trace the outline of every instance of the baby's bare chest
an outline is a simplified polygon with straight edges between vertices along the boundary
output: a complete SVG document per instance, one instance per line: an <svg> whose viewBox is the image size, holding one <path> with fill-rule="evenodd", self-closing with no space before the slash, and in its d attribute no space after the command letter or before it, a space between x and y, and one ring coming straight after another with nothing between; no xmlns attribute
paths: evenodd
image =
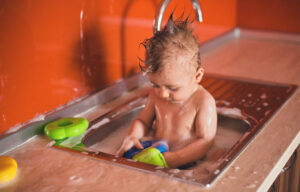
<svg viewBox="0 0 300 192"><path fill-rule="evenodd" d="M191 135L194 130L195 121L196 117L197 110L194 106L186 105L159 105L158 103L155 107L156 124L157 130L160 134L172 134L173 136L177 135L181 136L186 135Z"/></svg>

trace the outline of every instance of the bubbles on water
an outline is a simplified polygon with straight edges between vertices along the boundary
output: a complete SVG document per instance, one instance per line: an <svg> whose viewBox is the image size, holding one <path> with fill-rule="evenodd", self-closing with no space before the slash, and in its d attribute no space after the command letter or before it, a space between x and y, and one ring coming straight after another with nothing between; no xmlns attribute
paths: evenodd
<svg viewBox="0 0 300 192"><path fill-rule="evenodd" d="M193 177L193 170L187 170L182 173L187 177Z"/></svg>
<svg viewBox="0 0 300 192"><path fill-rule="evenodd" d="M256 110L259 111L261 110L261 107L256 107Z"/></svg>
<svg viewBox="0 0 300 192"><path fill-rule="evenodd" d="M220 114L231 117L238 117L243 119L245 118L240 109L236 108L231 108L221 107L217 107L217 112Z"/></svg>
<svg viewBox="0 0 300 192"><path fill-rule="evenodd" d="M78 183L78 182L82 181L82 178L78 176L71 176L69 179L70 181Z"/></svg>
<svg viewBox="0 0 300 192"><path fill-rule="evenodd" d="M252 93L250 93L249 92L248 97L252 97Z"/></svg>
<svg viewBox="0 0 300 192"><path fill-rule="evenodd" d="M270 104L266 102L265 101L262 105L266 107L267 106Z"/></svg>
<svg viewBox="0 0 300 192"><path fill-rule="evenodd" d="M181 171L178 169L170 169L169 172L175 174L179 173Z"/></svg>
<svg viewBox="0 0 300 192"><path fill-rule="evenodd" d="M130 159L126 159L127 161L132 162L138 162L136 160Z"/></svg>
<svg viewBox="0 0 300 192"><path fill-rule="evenodd" d="M174 176L174 174L170 174L169 177L173 178Z"/></svg>
<svg viewBox="0 0 300 192"><path fill-rule="evenodd" d="M267 116L271 111L272 110L267 110L269 111L266 111L264 115Z"/></svg>
<svg viewBox="0 0 300 192"><path fill-rule="evenodd" d="M163 167L162 167L158 166L154 168L157 170L163 169Z"/></svg>
<svg viewBox="0 0 300 192"><path fill-rule="evenodd" d="M216 175L220 173L220 170L218 169L214 171L215 176Z"/></svg>
<svg viewBox="0 0 300 192"><path fill-rule="evenodd" d="M227 101L223 100L217 100L216 103L219 107L219 105L229 106L231 103Z"/></svg>
<svg viewBox="0 0 300 192"><path fill-rule="evenodd" d="M267 97L266 93L264 93L259 97L262 99L266 99Z"/></svg>
<svg viewBox="0 0 300 192"><path fill-rule="evenodd" d="M241 169L239 168L241 167L237 166L232 167L234 168L234 171L237 171Z"/></svg>
<svg viewBox="0 0 300 192"><path fill-rule="evenodd" d="M47 144L46 147L51 147L57 142L53 140Z"/></svg>
<svg viewBox="0 0 300 192"><path fill-rule="evenodd" d="M246 186L246 188L251 189L255 188L256 186L256 184L250 184Z"/></svg>
<svg viewBox="0 0 300 192"><path fill-rule="evenodd" d="M160 170L157 170L154 172L162 176L169 176L169 174L165 172Z"/></svg>

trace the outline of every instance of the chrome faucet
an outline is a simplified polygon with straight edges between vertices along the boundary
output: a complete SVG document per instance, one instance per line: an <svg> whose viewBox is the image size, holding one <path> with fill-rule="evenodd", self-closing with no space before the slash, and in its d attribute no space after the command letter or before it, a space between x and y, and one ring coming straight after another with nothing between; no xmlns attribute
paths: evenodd
<svg viewBox="0 0 300 192"><path fill-rule="evenodd" d="M156 15L156 19L154 21L154 33L161 30L161 25L164 13L167 7L171 0L163 0L160 5L160 7ZM201 8L198 0L191 0L193 7L196 12L197 18L198 21L201 22L203 21Z"/></svg>

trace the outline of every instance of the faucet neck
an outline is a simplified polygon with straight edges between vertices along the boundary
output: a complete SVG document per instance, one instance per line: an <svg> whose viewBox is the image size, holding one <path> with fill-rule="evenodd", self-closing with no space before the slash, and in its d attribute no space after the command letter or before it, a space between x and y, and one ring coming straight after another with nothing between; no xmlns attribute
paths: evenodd
<svg viewBox="0 0 300 192"><path fill-rule="evenodd" d="M153 33L157 33L156 32L161 30L161 27L162 21L165 11L171 0L163 0L160 5L160 7L156 14L156 16L154 22ZM198 0L191 0L191 2L196 13L197 19L200 23L201 22L203 21L202 12L200 4Z"/></svg>

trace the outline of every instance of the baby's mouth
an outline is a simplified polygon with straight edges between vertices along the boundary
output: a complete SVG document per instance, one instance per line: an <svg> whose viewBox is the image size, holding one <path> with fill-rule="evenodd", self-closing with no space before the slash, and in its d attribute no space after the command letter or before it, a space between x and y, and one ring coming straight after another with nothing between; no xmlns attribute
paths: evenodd
<svg viewBox="0 0 300 192"><path fill-rule="evenodd" d="M171 99L173 98L167 98L166 100L171 103L177 104L181 104L182 102L182 101Z"/></svg>

